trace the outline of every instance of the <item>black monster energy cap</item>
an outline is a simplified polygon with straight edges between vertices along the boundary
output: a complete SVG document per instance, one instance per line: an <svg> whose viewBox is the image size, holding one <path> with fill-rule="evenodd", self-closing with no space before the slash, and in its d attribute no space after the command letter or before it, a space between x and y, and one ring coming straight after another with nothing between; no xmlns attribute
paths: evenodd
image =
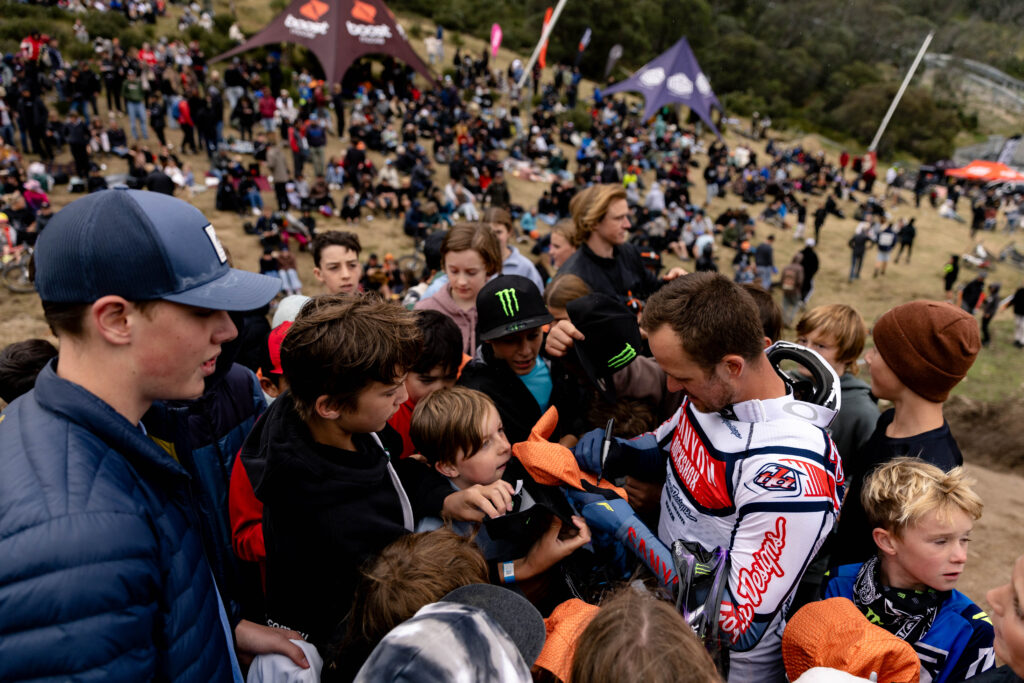
<svg viewBox="0 0 1024 683"><path fill-rule="evenodd" d="M495 278L486 284L478 293L476 306L478 317L476 329L478 340L487 341L525 330L536 328L554 321L544 304L543 299L536 285L526 277L515 275L503 275Z"/></svg>

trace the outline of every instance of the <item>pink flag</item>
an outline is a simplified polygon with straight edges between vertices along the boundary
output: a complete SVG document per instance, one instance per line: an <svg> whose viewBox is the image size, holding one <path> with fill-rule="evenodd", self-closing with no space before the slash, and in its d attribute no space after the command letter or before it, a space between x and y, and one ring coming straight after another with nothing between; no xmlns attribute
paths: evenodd
<svg viewBox="0 0 1024 683"><path fill-rule="evenodd" d="M491 29L491 39L490 41L492 57L496 57L502 41L502 31L500 25L494 22Z"/></svg>

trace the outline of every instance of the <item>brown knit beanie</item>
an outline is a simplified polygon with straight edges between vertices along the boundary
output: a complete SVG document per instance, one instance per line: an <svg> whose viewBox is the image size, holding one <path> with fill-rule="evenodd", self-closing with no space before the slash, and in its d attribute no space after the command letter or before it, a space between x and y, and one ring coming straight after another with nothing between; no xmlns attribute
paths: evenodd
<svg viewBox="0 0 1024 683"><path fill-rule="evenodd" d="M876 322L872 333L876 349L899 380L913 392L932 402L942 402L946 400L952 388L963 379L972 365L980 348L980 336L977 322L970 314L951 304L922 300L918 300L897 306L886 313Z"/></svg>

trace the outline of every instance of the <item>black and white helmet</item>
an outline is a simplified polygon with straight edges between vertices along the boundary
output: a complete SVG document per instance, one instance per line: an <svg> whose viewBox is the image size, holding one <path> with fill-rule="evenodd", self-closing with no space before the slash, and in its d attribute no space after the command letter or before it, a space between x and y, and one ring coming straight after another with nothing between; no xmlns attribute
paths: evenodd
<svg viewBox="0 0 1024 683"><path fill-rule="evenodd" d="M832 367L815 351L792 342L778 341L766 350L766 354L776 372L791 389L798 400L822 406L836 412L840 409L841 399L839 378ZM790 372L780 368L780 364L787 360L795 363L807 371L807 374Z"/></svg>

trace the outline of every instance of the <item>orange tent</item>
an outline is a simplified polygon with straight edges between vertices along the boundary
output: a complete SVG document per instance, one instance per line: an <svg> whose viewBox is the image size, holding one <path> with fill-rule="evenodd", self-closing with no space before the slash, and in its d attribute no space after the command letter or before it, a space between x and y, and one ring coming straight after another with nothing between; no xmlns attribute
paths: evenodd
<svg viewBox="0 0 1024 683"><path fill-rule="evenodd" d="M1024 182L1024 175L1001 163L979 160L975 160L961 168L948 169L946 175L973 180L1011 182Z"/></svg>

